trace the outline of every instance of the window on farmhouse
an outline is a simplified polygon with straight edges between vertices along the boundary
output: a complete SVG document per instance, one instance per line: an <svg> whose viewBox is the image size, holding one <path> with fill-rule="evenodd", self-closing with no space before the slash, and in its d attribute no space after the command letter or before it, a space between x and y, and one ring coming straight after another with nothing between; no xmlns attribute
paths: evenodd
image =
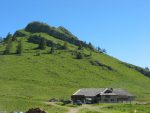
<svg viewBox="0 0 150 113"><path fill-rule="evenodd" d="M111 99L112 103L114 100L115 99Z"/></svg>
<svg viewBox="0 0 150 113"><path fill-rule="evenodd" d="M110 98L110 95L106 95L105 98Z"/></svg>
<svg viewBox="0 0 150 113"><path fill-rule="evenodd" d="M108 99L104 99L105 102L108 102Z"/></svg>

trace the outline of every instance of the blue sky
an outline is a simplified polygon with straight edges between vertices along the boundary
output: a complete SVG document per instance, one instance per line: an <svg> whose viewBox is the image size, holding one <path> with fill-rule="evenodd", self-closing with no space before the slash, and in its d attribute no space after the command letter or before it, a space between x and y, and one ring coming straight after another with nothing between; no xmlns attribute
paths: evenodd
<svg viewBox="0 0 150 113"><path fill-rule="evenodd" d="M52 26L63 26L70 30L74 34L82 40L89 42L92 42L95 46L99 46L106 49L109 55L113 56L123 61L131 63L140 66L144 67L146 66L150 67L150 36L150 0L0 0L0 36L5 36L9 32L14 33L18 29L24 28L29 22L34 21L39 21L47 23Z"/></svg>

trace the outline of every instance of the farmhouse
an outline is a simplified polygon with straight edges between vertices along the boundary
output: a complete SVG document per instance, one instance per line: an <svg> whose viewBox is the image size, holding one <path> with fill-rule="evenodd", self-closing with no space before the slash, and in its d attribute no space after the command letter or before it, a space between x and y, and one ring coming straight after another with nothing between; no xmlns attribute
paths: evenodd
<svg viewBox="0 0 150 113"><path fill-rule="evenodd" d="M82 101L80 102L90 104L95 103L111 103L126 102L130 102L134 100L134 96L127 91L122 89L105 88L104 88L84 88L80 89L71 96L71 98L74 103L78 101Z"/></svg>

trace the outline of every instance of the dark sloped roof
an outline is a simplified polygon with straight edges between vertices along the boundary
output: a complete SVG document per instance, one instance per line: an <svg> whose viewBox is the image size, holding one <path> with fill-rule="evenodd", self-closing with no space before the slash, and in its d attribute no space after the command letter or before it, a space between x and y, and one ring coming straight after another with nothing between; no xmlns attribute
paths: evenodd
<svg viewBox="0 0 150 113"><path fill-rule="evenodd" d="M134 96L127 91L122 89L114 89L113 88L112 93L105 93L106 90L110 90L107 88L83 88L81 89L80 89L72 95L76 95L91 96L95 96L99 94L102 95L113 95L128 96Z"/></svg>
<svg viewBox="0 0 150 113"><path fill-rule="evenodd" d="M132 94L125 90L121 89L113 89L113 93L114 93L118 95L123 95L130 96L134 96Z"/></svg>
<svg viewBox="0 0 150 113"><path fill-rule="evenodd" d="M81 89L80 89L75 93L72 95L79 95L90 96L94 96L102 92L105 88L83 88Z"/></svg>

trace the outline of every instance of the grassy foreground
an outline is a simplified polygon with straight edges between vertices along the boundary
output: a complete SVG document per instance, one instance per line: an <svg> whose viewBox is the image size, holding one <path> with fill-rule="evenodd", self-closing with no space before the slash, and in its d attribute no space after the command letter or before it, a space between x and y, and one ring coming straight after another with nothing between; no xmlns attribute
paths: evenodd
<svg viewBox="0 0 150 113"><path fill-rule="evenodd" d="M136 109L136 112L139 113L150 113L149 108L150 108L150 104L99 104L101 105L97 105L93 107L95 109L89 109L92 107L86 108L81 109L78 113L134 113Z"/></svg>

